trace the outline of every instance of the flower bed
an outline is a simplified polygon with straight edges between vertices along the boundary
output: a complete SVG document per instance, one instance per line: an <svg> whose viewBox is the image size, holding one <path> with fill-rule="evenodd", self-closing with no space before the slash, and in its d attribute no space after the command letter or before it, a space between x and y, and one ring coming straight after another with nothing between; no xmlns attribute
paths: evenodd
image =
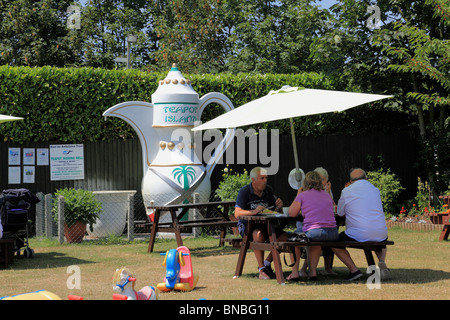
<svg viewBox="0 0 450 320"><path fill-rule="evenodd" d="M428 206L421 208L415 204L413 204L413 208L408 212L403 206L398 216L394 216L386 220L388 228L395 226L415 230L442 230L443 226L442 222L443 216L450 213L449 204L444 204L440 210L443 210L443 212L435 212L435 208Z"/></svg>
<svg viewBox="0 0 450 320"><path fill-rule="evenodd" d="M388 228L397 227L398 227L406 229L423 231L438 230L442 230L443 226L442 224L423 223L411 222L404 222L392 221L388 219L386 222Z"/></svg>
<svg viewBox="0 0 450 320"><path fill-rule="evenodd" d="M411 217L411 216L392 217L386 220L387 226L388 228L395 227L395 226L412 230L442 230L444 224L441 224L441 220L436 219L438 214L434 213L430 213L424 215Z"/></svg>
<svg viewBox="0 0 450 320"><path fill-rule="evenodd" d="M387 226L390 228L395 226L415 230L443 230L443 220L450 212L450 196L447 192L445 195L439 196L440 203L436 207L432 206L431 188L428 182L422 182L420 177L418 177L418 182L417 193L415 198L408 200L401 209L398 215L395 215L386 219Z"/></svg>

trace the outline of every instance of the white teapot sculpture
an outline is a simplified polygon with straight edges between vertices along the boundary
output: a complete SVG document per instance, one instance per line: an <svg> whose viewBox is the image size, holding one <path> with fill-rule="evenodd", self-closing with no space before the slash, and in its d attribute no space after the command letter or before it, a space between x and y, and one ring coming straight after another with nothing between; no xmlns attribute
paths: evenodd
<svg viewBox="0 0 450 320"><path fill-rule="evenodd" d="M192 202L192 196L194 192L198 193L200 202L208 202L211 189L210 176L218 160L232 141L235 134L235 129L228 129L225 134L223 142L217 145L215 152L204 167L194 151L194 136L192 130L195 122L200 121L201 115L207 105L214 103L220 104L227 113L234 108L232 103L224 94L213 92L207 94L200 98L191 85L191 81L184 78L175 63L165 79L160 81L158 89L152 96L152 103L137 101L124 102L110 108L102 115L121 118L131 125L139 137L142 149L143 169L142 194L147 213L151 218L153 212L147 209L149 205L160 206L188 202Z"/></svg>

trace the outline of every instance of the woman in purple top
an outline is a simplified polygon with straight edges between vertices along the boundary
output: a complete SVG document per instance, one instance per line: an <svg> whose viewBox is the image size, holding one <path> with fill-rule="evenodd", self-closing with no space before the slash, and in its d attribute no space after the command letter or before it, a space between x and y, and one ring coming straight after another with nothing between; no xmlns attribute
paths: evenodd
<svg viewBox="0 0 450 320"><path fill-rule="evenodd" d="M317 172L311 171L306 174L303 188L300 188L296 197L289 208L289 215L295 217L301 212L303 219L303 231L311 241L335 241L338 237L338 230L334 216L334 205L331 196L324 190L321 177ZM309 280L317 280L317 274L316 270L321 251L321 246L310 246L310 261ZM298 268L299 262L298 258L291 275L286 279L291 280L295 280L299 278ZM296 247L297 258L300 256L300 248Z"/></svg>

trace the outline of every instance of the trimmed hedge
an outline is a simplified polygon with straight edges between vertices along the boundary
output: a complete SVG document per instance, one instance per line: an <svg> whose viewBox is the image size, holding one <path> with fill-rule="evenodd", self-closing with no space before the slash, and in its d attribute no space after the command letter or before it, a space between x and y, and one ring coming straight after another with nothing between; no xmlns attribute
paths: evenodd
<svg viewBox="0 0 450 320"><path fill-rule="evenodd" d="M136 71L112 71L88 68L54 68L48 67L38 68L2 66L0 70L0 113L24 117L24 121L3 124L0 128L0 136L5 141L10 140L21 143L29 141L57 141L74 143L86 141L94 141L120 137L125 138L134 136L134 130L124 122L114 118L109 121L103 120L102 113L110 107L118 103L135 99L147 101L151 100L151 93L155 90L159 74L146 74Z"/></svg>
<svg viewBox="0 0 450 320"><path fill-rule="evenodd" d="M30 141L58 141L72 143L134 137L134 131L128 124L119 119L111 118L105 121L101 114L113 105L127 101L151 101L151 95L156 91L159 79L164 79L168 73L147 73L135 70L108 70L88 68L58 68L46 67L38 68L1 66L0 71L0 113L24 117L24 121L3 124L0 128L0 138L5 141L13 141L19 143ZM193 81L193 85L200 97L206 93L216 91L228 95L235 107L265 94L270 90L278 88L285 84L330 88L331 84L322 75L305 73L297 75L254 75L244 74L235 76L227 74L211 75L184 75Z"/></svg>
<svg viewBox="0 0 450 320"><path fill-rule="evenodd" d="M5 114L24 117L25 121L18 121L0 124L0 139L17 143L32 142L51 142L80 143L86 141L93 141L130 138L136 136L134 131L125 121L115 118L110 118L106 122L101 114L112 106L125 101L151 101L151 95L157 90L158 80L165 78L169 70L164 73L149 73L136 70L110 70L87 68L59 68L47 67L37 68L0 66L0 114ZM194 88L200 97L209 92L220 92L229 97L235 107L262 96L285 85L298 86L321 89L334 89L333 82L323 75L315 73L287 74L241 74L237 75L227 74L183 75L192 80ZM322 115L303 118L305 121L297 121L296 128L303 135L341 132L350 117L343 114L337 115ZM278 121L273 123L261 124L261 128L279 128L281 133L289 133L288 121ZM206 121L217 115L217 108L211 107L202 115L202 121ZM368 128L375 129L362 122L360 127L354 126L358 133ZM351 116L365 120L367 115L358 112ZM390 119L394 118L390 112Z"/></svg>

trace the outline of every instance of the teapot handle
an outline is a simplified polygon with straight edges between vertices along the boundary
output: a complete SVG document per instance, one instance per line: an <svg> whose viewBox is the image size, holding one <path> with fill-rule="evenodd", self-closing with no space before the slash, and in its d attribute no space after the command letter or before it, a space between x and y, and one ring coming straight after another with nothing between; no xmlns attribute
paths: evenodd
<svg viewBox="0 0 450 320"><path fill-rule="evenodd" d="M224 137L222 141L218 145L213 155L209 161L206 166L206 172L210 177L217 163L217 160L223 155L225 151L232 142L236 132L235 128L227 129ZM215 92L211 92L203 96L200 100L199 106L200 108L200 118L206 106L212 103L216 103L222 106L226 112L230 111L234 109L234 107L230 99L224 95L220 93ZM225 141L225 143L222 142Z"/></svg>

